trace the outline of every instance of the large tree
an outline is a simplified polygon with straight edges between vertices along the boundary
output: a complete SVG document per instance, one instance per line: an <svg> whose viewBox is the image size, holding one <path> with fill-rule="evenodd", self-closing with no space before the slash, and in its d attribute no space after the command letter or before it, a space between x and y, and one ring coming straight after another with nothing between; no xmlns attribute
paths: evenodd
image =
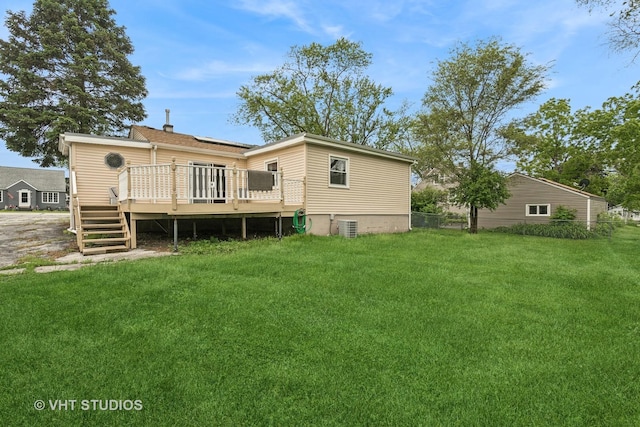
<svg viewBox="0 0 640 427"><path fill-rule="evenodd" d="M331 45L325 46L315 43L305 46L292 46L286 63L271 73L254 77L250 84L241 86L238 92L241 104L232 119L239 124L247 124L257 127L265 140L272 141L298 133L305 132L380 148L388 148L407 127L402 125L406 117L402 108L395 113L384 107L385 100L392 95L392 90L375 83L363 73L371 63L372 55L363 50L361 44L342 38Z"/></svg>
<svg viewBox="0 0 640 427"><path fill-rule="evenodd" d="M432 84L427 90L423 100L423 110L418 115L415 128L415 139L421 143L413 153L418 157L431 156L431 163L458 183L458 188L452 192L457 202L466 204L470 209L470 232L475 233L477 229L477 215L480 208L494 209L508 197L505 179L496 169L497 162L509 158L512 148L499 131L506 123L512 110L535 97L544 89L548 65L531 65L517 47L503 44L497 39L493 38L473 45L460 43L452 50L450 59L439 61L432 75Z"/></svg>
<svg viewBox="0 0 640 427"><path fill-rule="evenodd" d="M595 9L600 9L608 13L611 19L609 23L610 28L609 35L610 46L616 51L635 51L634 58L640 54L640 2L636 0L618 1L620 0L575 0L579 4L587 7L592 11Z"/></svg>
<svg viewBox="0 0 640 427"><path fill-rule="evenodd" d="M537 112L529 115L520 121L515 121L503 131L503 135L514 143L518 168L531 175L542 177L571 186L579 185L583 190L605 195L608 187L606 180L606 160L596 131L594 134L593 123L601 120L587 108L572 113L570 100L552 98L540 106Z"/></svg>
<svg viewBox="0 0 640 427"><path fill-rule="evenodd" d="M40 166L63 165L64 161L57 149L58 135L65 132L104 134L117 134L131 123L143 120L146 115L141 101L146 95L145 81L139 67L132 65L126 56L133 54L133 47L122 26L117 26L114 19L115 11L110 8L107 0L36 0L30 15L23 11L7 11L6 24L9 34L8 40L0 40L0 137L6 141L7 148L34 159Z"/></svg>
<svg viewBox="0 0 640 427"><path fill-rule="evenodd" d="M608 163L612 171L610 193L608 197L613 203L622 204L626 209L640 210L640 87L634 87L636 93L629 93L622 96L609 98L600 108L591 112L589 120L584 121L585 132L591 135L599 140L607 157Z"/></svg>

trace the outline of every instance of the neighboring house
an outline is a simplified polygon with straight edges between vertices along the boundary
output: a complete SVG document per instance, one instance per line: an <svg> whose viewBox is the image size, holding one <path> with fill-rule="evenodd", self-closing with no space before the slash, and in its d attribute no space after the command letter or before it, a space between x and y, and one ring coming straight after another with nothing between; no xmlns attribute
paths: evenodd
<svg viewBox="0 0 640 427"><path fill-rule="evenodd" d="M36 169L0 166L0 209L41 210L61 210L67 208L65 172L61 170Z"/></svg>
<svg viewBox="0 0 640 427"><path fill-rule="evenodd" d="M625 222L630 221L640 222L640 211L634 211L626 209L619 205L613 207L608 210L609 214L616 215L622 218Z"/></svg>
<svg viewBox="0 0 640 427"><path fill-rule="evenodd" d="M598 214L607 211L607 203L603 197L592 194L543 178L535 178L519 173L514 173L508 176L508 186L511 196L494 211L483 209L478 212L478 228L493 228L499 226L508 226L520 223L547 223L559 205L576 210L576 221L582 222L589 228L595 224Z"/></svg>
<svg viewBox="0 0 640 427"><path fill-rule="evenodd" d="M426 188L431 188L446 192L449 194L450 189L456 186L456 183L454 179L447 175L442 173L434 168L429 171L425 176L413 189L413 191L418 192L423 190ZM468 214L469 208L455 204L451 199L450 195L449 195L446 202L442 207L445 211L464 216Z"/></svg>
<svg viewBox="0 0 640 427"><path fill-rule="evenodd" d="M171 125L167 124L160 130L144 126L132 126L128 138L107 137L67 133L60 136L59 150L69 158L72 220L71 230L87 235L84 219L89 208L115 205L128 224L131 247L135 247L138 223L171 219L177 228L180 219L215 219L232 218L240 220L243 238L247 233L246 218L271 218L300 224L304 222L309 233L322 235L337 234L341 220L351 220L360 233L397 232L410 230L410 177L413 158L360 145L308 134L301 134L261 146L250 146L211 138L175 133ZM79 235L79 246L82 251L85 246Z"/></svg>

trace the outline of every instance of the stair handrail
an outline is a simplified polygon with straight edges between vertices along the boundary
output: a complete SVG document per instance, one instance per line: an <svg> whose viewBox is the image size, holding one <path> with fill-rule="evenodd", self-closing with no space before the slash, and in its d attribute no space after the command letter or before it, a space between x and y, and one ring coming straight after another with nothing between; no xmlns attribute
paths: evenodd
<svg viewBox="0 0 640 427"><path fill-rule="evenodd" d="M81 212L80 201L76 193L73 198L74 200L73 204L74 206L74 217L76 233L76 239L79 250L81 252L84 250L83 231L82 221L81 216Z"/></svg>

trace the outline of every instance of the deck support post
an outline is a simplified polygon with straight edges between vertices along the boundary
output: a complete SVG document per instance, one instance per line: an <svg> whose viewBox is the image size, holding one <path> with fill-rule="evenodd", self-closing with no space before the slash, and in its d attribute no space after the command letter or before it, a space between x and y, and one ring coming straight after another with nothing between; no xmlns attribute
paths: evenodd
<svg viewBox="0 0 640 427"><path fill-rule="evenodd" d="M283 235L282 218L282 213L281 211L278 215L277 220L277 236L279 240L281 240Z"/></svg>
<svg viewBox="0 0 640 427"><path fill-rule="evenodd" d="M192 222L193 232L193 239L194 241L197 240L197 231L196 222L194 221Z"/></svg>
<svg viewBox="0 0 640 427"><path fill-rule="evenodd" d="M245 240L247 239L247 227L246 216L243 215L241 218L242 232L242 239Z"/></svg>
<svg viewBox="0 0 640 427"><path fill-rule="evenodd" d="M137 247L137 221L132 214L130 217L130 232L131 236L130 237L131 249L136 249Z"/></svg>
<svg viewBox="0 0 640 427"><path fill-rule="evenodd" d="M178 221L176 217L174 217L173 221L173 225L174 245L174 252L177 252L178 250Z"/></svg>

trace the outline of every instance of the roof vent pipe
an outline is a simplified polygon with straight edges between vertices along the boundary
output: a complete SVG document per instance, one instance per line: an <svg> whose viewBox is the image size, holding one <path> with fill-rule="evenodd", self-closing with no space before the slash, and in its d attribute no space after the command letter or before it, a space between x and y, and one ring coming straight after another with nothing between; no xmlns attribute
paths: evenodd
<svg viewBox="0 0 640 427"><path fill-rule="evenodd" d="M166 132L172 133L173 131L173 125L170 124L170 111L169 109L165 109L166 117L166 122L163 126L163 130Z"/></svg>

